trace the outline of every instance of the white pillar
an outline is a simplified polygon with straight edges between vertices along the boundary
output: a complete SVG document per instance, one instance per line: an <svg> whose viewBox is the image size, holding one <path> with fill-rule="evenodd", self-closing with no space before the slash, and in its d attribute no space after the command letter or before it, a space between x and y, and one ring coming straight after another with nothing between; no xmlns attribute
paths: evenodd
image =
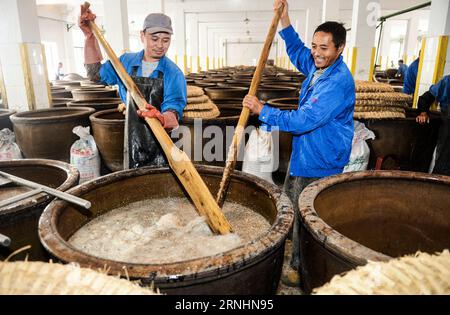
<svg viewBox="0 0 450 315"><path fill-rule="evenodd" d="M428 32L428 36L437 36L446 35L450 37L450 0L433 0L431 6ZM450 47L447 47L447 52L446 63L444 69L444 75L450 74Z"/></svg>
<svg viewBox="0 0 450 315"><path fill-rule="evenodd" d="M356 65L352 64L355 70L354 77L357 80L370 80L370 73L372 65L372 57L376 31L377 20L377 16L371 16L371 14L375 14L372 9L375 2L375 8L379 1L369 0L353 0L353 7L352 28L350 45L354 54L356 51L356 59L352 57L354 63L356 60Z"/></svg>
<svg viewBox="0 0 450 315"><path fill-rule="evenodd" d="M189 30L188 28L189 36L188 47L187 47L189 58L192 58L192 67L191 71L193 72L197 72L198 68L199 45L199 24L198 13L193 13L195 14L190 14L188 15L189 19Z"/></svg>
<svg viewBox="0 0 450 315"><path fill-rule="evenodd" d="M385 22L383 26L383 30L381 42L380 52L379 56L383 57L382 58L381 63L381 68L389 68L390 66L390 61L388 64L390 47L391 33L391 25L389 22ZM378 65L378 60L377 63Z"/></svg>
<svg viewBox="0 0 450 315"><path fill-rule="evenodd" d="M419 15L414 12L412 12L412 16L411 17L408 21L407 28L407 32L405 37L404 54L407 58L408 59L404 62L409 65L410 64L414 61L413 58L414 56L418 56L418 51L416 51L417 43L417 38L419 23Z"/></svg>
<svg viewBox="0 0 450 315"><path fill-rule="evenodd" d="M173 29L174 32L172 40L172 44L175 49L175 54L177 57L177 63L180 69L184 71L184 57L186 53L186 24L184 8L182 7L177 7L173 12L171 16Z"/></svg>
<svg viewBox="0 0 450 315"><path fill-rule="evenodd" d="M311 44L315 29L318 27L321 21L320 13L321 7L321 3L318 1L313 1L308 4L308 8L306 12L306 27L304 36L302 38L307 47L311 47Z"/></svg>
<svg viewBox="0 0 450 315"><path fill-rule="evenodd" d="M124 52L129 51L130 46L129 41L128 9L126 0L103 0L104 4L105 36L106 38L117 55L121 56ZM143 23L143 21L139 21L139 23Z"/></svg>
<svg viewBox="0 0 450 315"><path fill-rule="evenodd" d="M48 78L40 35L36 4L34 0L9 0L7 1L0 1L0 11L3 15L0 19L0 60L4 81L3 89L7 99L8 107L19 111L23 111L35 109L48 108L50 101L50 95L48 83Z"/></svg>
<svg viewBox="0 0 450 315"><path fill-rule="evenodd" d="M340 7L340 0L323 0L322 18L322 22L331 21L340 21L340 11L339 13Z"/></svg>
<svg viewBox="0 0 450 315"><path fill-rule="evenodd" d="M208 53L207 54L209 58L209 70L214 69L216 68L215 59L216 58L214 50L214 34L212 29L208 27L207 28L207 49Z"/></svg>
<svg viewBox="0 0 450 315"><path fill-rule="evenodd" d="M450 36L450 0L433 0L430 11L430 19L425 48L422 52L418 75L414 101L416 106L419 96L428 91L430 86L440 80L442 76L450 74L450 49L448 49L448 43L445 42L441 36ZM442 63L445 57L445 64ZM445 56L444 54L445 50L447 50Z"/></svg>
<svg viewBox="0 0 450 315"><path fill-rule="evenodd" d="M207 34L208 34L206 23L199 23L199 51L201 58L200 62L201 62L202 71L206 71L207 67L207 58L209 57L208 52L208 38Z"/></svg>

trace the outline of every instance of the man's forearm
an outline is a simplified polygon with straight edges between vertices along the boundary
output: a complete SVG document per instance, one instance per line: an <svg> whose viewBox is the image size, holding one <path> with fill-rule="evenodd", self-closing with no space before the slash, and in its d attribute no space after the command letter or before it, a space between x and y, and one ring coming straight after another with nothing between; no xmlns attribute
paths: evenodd
<svg viewBox="0 0 450 315"><path fill-rule="evenodd" d="M91 64L85 64L85 67L87 74L88 79L93 82L101 82L101 78L100 73L101 63L99 62Z"/></svg>
<svg viewBox="0 0 450 315"><path fill-rule="evenodd" d="M291 22L288 14L286 17L283 17L280 19L283 30L284 29L291 25Z"/></svg>

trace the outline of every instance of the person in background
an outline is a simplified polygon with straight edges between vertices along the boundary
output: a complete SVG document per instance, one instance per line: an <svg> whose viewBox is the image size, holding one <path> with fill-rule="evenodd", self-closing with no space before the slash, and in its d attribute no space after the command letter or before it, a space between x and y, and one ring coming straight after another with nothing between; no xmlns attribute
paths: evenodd
<svg viewBox="0 0 450 315"><path fill-rule="evenodd" d="M55 75L55 80L62 80L62 79L64 76L63 69L62 71L63 67L63 63L61 62L59 62L57 67L57 71Z"/></svg>
<svg viewBox="0 0 450 315"><path fill-rule="evenodd" d="M436 154L435 165L433 170L433 174L437 174L450 176L450 117L449 113L450 95L450 75L446 75L436 84L431 86L428 91L420 96L418 102L418 108L420 113L415 120L420 124L429 123L430 106L435 102L439 102L443 122L440 128L436 150Z"/></svg>
<svg viewBox="0 0 450 315"><path fill-rule="evenodd" d="M398 70L396 76L402 78L400 79L404 79L406 72L408 68L409 67L405 64L404 63L403 59L400 59L398 62Z"/></svg>
<svg viewBox="0 0 450 315"><path fill-rule="evenodd" d="M403 93L411 95L414 95L415 90L419 64L420 58L419 56L415 61L411 63L407 70L404 78ZM419 51L419 55L420 57L420 52Z"/></svg>
<svg viewBox="0 0 450 315"><path fill-rule="evenodd" d="M286 44L287 53L292 63L306 78L303 83L297 110L280 110L261 103L256 96L247 95L243 102L243 106L248 107L251 113L259 115L259 120L264 124L293 134L293 144L291 160L284 187L294 206L295 214L293 233L293 252L291 262L291 266L295 271L286 276L284 283L289 285L298 287L299 279L298 271L302 265L299 250L302 230L299 215L298 201L300 193L310 184L318 179L342 173L349 160L354 132L353 116L355 100L355 82L341 55L345 47L346 39L346 31L342 24L335 22L325 22L315 30L312 43L312 49L307 48L301 40L291 24L288 12L288 4L286 0L275 0L274 5L275 11L284 3L284 9L281 16L282 30L280 34Z"/></svg>
<svg viewBox="0 0 450 315"><path fill-rule="evenodd" d="M140 36L143 46L143 50L137 53L126 53L119 58L125 69L135 82L147 102L146 111L139 111L131 98L127 104L127 89L118 76L110 62L101 63L103 58L97 41L89 26L90 21L94 21L96 16L82 4L79 25L85 36L85 65L88 77L91 81L103 83L109 85L118 85L121 99L126 103L126 124L124 158L125 169L146 166L167 166L167 160L152 131L141 117L157 118L166 130L170 131L178 127L178 121L182 118L187 99L187 87L184 75L177 65L165 55L170 47L173 31L170 17L161 13L152 13L145 18Z"/></svg>

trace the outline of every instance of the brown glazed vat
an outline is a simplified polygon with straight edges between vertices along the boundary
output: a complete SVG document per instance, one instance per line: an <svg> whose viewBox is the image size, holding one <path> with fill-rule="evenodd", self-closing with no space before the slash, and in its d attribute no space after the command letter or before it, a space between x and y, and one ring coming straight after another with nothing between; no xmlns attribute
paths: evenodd
<svg viewBox="0 0 450 315"><path fill-rule="evenodd" d="M206 83L201 80L195 80L193 85L198 87L205 88L214 87L218 85L215 83Z"/></svg>
<svg viewBox="0 0 450 315"><path fill-rule="evenodd" d="M176 178L168 168L142 168L134 170L118 172L76 187L68 192L93 202L90 211L82 211L62 201L55 201L46 208L39 222L39 233L41 241L53 256L66 263L77 262L82 266L95 269L107 267L111 275L124 274L124 266L131 280L140 280L145 285L154 284L162 293L191 295L222 294L260 294L268 295L276 292L281 273L285 241L293 219L292 204L279 188L253 176L237 171L233 173L227 200L239 203L250 208L264 216L271 224L271 228L260 237L235 249L213 256L167 264L132 264L102 259L85 254L69 245L67 241L77 230L94 218L124 204L135 202L149 198L183 197L185 194ZM223 168L198 165L197 169L214 196L217 192L222 176Z"/></svg>
<svg viewBox="0 0 450 315"><path fill-rule="evenodd" d="M299 206L302 223L300 235L301 278L304 288L307 292L326 283L335 275L365 264L369 261L386 261L392 258L413 254L419 251L431 253L439 252L450 247L450 222L449 218L450 200L450 177L409 172L391 171L369 171L348 173L320 180L307 187L302 193L299 200Z"/></svg>
<svg viewBox="0 0 450 315"><path fill-rule="evenodd" d="M80 75L76 73L70 73L65 75L64 74L63 80L76 81L82 82L83 81L87 79L85 78Z"/></svg>
<svg viewBox="0 0 450 315"><path fill-rule="evenodd" d="M62 80L52 81L53 86L58 87L60 86L65 87L74 87L81 86L81 82L79 81L74 81Z"/></svg>
<svg viewBox="0 0 450 315"><path fill-rule="evenodd" d="M225 82L228 77L220 78L210 78L206 77L208 78L204 78L200 81L202 81L202 83L214 83L216 84L221 82ZM194 81L197 83L196 81L199 81L197 80Z"/></svg>
<svg viewBox="0 0 450 315"><path fill-rule="evenodd" d="M51 107L67 107L67 104L74 100L71 98L52 98L52 102Z"/></svg>
<svg viewBox="0 0 450 315"><path fill-rule="evenodd" d="M13 260L24 260L27 253L29 260L47 261L50 257L42 246L39 239L38 232L38 221L40 216L46 205L54 198L44 193L19 201L9 206L0 208L0 233L11 238L11 244L8 248L0 246L0 261L4 260L13 252L28 245L33 246L30 250L13 257ZM79 175L77 169L69 164L57 161L47 160L17 160L13 161L0 161L0 170L11 174L20 177L57 189L61 191L65 191L77 184ZM20 194L26 191L22 186L9 185L0 187L0 200L4 200Z"/></svg>
<svg viewBox="0 0 450 315"><path fill-rule="evenodd" d="M85 88L83 89L76 89L71 91L72 94L75 101L90 101L90 100L102 98L102 99L107 98L117 98L118 96L117 90L108 88L99 88L101 89L95 88Z"/></svg>
<svg viewBox="0 0 450 315"><path fill-rule="evenodd" d="M224 83L227 84L239 87L245 87L249 88L251 85L252 80L228 80Z"/></svg>
<svg viewBox="0 0 450 315"><path fill-rule="evenodd" d="M245 87L222 88L216 87L212 87L210 88L204 88L205 92L211 100L215 100L233 98L239 98L243 99L248 93L249 89Z"/></svg>
<svg viewBox="0 0 450 315"><path fill-rule="evenodd" d="M51 92L52 98L68 98L72 99L73 96L71 92L65 89L61 89L63 90L59 90L53 91Z"/></svg>
<svg viewBox="0 0 450 315"><path fill-rule="evenodd" d="M13 127L10 118L10 116L14 115L17 112L13 110L4 109L0 109L0 130L7 128L11 130L13 130Z"/></svg>
<svg viewBox="0 0 450 315"><path fill-rule="evenodd" d="M440 126L442 122L438 113L431 113L430 118L430 123L423 125L418 124L415 119L419 114L418 110L408 108L406 112L407 119L362 120L358 120L365 123L366 127L375 133L376 139L367 141L371 151L368 169L374 169L378 158L381 169L392 170L399 169L399 170L423 172L428 172L429 167L437 141Z"/></svg>
<svg viewBox="0 0 450 315"><path fill-rule="evenodd" d="M123 101L119 98L98 98L96 99L95 99L76 101L69 102L67 106L76 108L79 107L87 107L92 108L96 111L99 111L111 109L115 109L117 108L119 104L123 103Z"/></svg>
<svg viewBox="0 0 450 315"><path fill-rule="evenodd" d="M124 127L125 125L125 116L116 109L109 109L111 110L100 111L90 116L91 125L94 138L103 161L109 170L114 172L123 170Z"/></svg>
<svg viewBox="0 0 450 315"><path fill-rule="evenodd" d="M184 146L180 148L189 156L193 163L198 164L220 166L224 166L227 158L227 152L231 143L234 132L234 127L237 126L240 114L233 110L228 111L224 110L219 117L212 119L196 119L184 117L180 123L180 128L177 132L172 132L172 138L174 142ZM204 136L205 130L212 132L217 131L211 135ZM194 149L196 143L200 143L201 151L198 148L196 152ZM206 157L203 152L211 153L212 157ZM238 162L237 168L238 170L242 163ZM222 136L218 139L214 137ZM213 146L216 142L218 146Z"/></svg>
<svg viewBox="0 0 450 315"><path fill-rule="evenodd" d="M272 99L283 98L292 98L297 96L297 93L298 89L294 87L281 86L281 85L274 86L270 86L262 85L264 86L259 86L257 93L257 97L261 100L263 101L267 101Z"/></svg>
<svg viewBox="0 0 450 315"><path fill-rule="evenodd" d="M70 148L75 141L79 139L72 131L75 126L89 126L89 116L95 111L92 108L81 107L77 108L57 108L17 113L10 118L13 123L16 140L25 158L38 158L58 160L65 162L70 162Z"/></svg>

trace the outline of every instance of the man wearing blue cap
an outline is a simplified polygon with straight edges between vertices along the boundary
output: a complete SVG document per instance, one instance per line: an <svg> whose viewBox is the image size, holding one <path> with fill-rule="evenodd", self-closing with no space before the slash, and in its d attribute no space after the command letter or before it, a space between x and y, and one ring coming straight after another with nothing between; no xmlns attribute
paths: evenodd
<svg viewBox="0 0 450 315"><path fill-rule="evenodd" d="M95 20L96 16L87 8L81 5L81 15L78 23L85 36L85 65L89 79L95 82L101 82L108 85L118 85L120 97L127 103L126 110L126 121L124 159L125 169L147 166L167 166L167 161L152 131L141 117L157 118L166 130L172 130L178 127L178 122L182 117L187 100L187 90L185 78L181 70L166 55L171 43L171 36L173 32L170 17L161 13L153 13L148 15L145 20L140 35L144 49L137 53L127 53L121 56L120 60L126 70L135 82L148 103L147 110L143 112L139 111L129 96L127 100L127 91L110 62L100 64L103 58L98 43L89 26L89 22Z"/></svg>

